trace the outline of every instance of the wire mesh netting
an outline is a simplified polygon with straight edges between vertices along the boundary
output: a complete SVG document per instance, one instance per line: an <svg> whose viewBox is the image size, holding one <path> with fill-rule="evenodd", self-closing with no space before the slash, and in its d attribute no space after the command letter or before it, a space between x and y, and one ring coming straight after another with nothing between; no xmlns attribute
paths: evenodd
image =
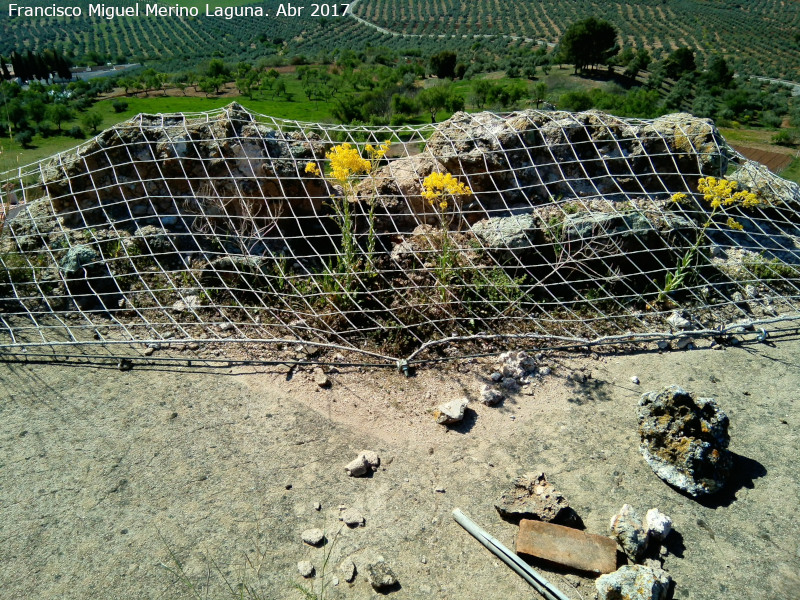
<svg viewBox="0 0 800 600"><path fill-rule="evenodd" d="M509 339L573 343L660 339L678 331L721 335L732 328L797 319L800 278L800 190L731 150L711 122L680 113L650 121L621 119L599 112L572 113L528 110L505 115L458 113L443 123L420 126L373 127L302 123L255 115L234 104L208 113L139 116L106 131L75 149L0 177L4 220L0 258L0 348L164 341L297 343L356 351L382 360L415 359L433 351L461 357Z"/></svg>

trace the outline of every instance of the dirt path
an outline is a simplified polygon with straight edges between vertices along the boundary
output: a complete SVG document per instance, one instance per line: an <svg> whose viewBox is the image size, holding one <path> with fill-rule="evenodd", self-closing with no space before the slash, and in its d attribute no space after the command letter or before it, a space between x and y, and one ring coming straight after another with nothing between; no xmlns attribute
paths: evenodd
<svg viewBox="0 0 800 600"><path fill-rule="evenodd" d="M800 598L800 476L797 471L800 419L800 336L777 338L774 346L759 344L726 349L626 355L547 356L554 373L530 390L493 409L476 404L463 425L449 431L432 423L430 408L457 395L475 395L490 364L475 362L445 369L428 369L409 379L390 372L333 372L331 390L318 390L310 372L275 369L136 368L126 373L113 368L0 363L0 595L4 598L190 598L193 593L175 572L180 561L188 580L200 586L207 574L212 598L233 598L224 581L250 584L266 598L302 598L294 584L319 587L324 556L330 554L325 598L374 598L363 565L381 554L399 577L400 586L389 598L537 598L526 584L467 535L449 516L457 506L510 547L517 528L499 519L492 503L514 476L540 467L570 502L591 532L605 534L610 516L626 502L642 510L655 506L673 517L677 533L670 540L665 567L677 581L675 599ZM717 399L731 419L732 450L737 454L737 474L731 493L706 506L681 495L660 482L638 453L635 407L642 392L674 383ZM342 467L362 449L378 450L384 465L369 479L348 479ZM573 598L593 598L592 580L552 573L549 578ZM340 504L359 509L366 518L366 527L337 532ZM323 550L302 545L299 533L312 526L327 529L331 543ZM348 556L360 570L352 585L332 570ZM318 577L304 581L297 572L298 560L313 561ZM565 378L580 368L589 377L580 385Z"/></svg>

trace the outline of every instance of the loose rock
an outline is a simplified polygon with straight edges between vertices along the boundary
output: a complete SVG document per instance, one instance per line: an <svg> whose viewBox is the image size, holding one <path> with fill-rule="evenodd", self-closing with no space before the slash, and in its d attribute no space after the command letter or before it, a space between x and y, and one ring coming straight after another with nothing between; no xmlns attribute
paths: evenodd
<svg viewBox="0 0 800 600"><path fill-rule="evenodd" d="M492 406L497 404L504 399L505 396L495 388L489 385L485 385L482 390L480 398L480 401L484 404L488 406Z"/></svg>
<svg viewBox="0 0 800 600"><path fill-rule="evenodd" d="M340 515L339 520L344 522L348 527L355 527L364 526L365 520L363 516L357 509L353 508L349 508Z"/></svg>
<svg viewBox="0 0 800 600"><path fill-rule="evenodd" d="M672 519L655 508L651 508L646 514L645 519L645 525L650 539L659 542L663 541L669 534L672 530Z"/></svg>
<svg viewBox="0 0 800 600"><path fill-rule="evenodd" d="M636 376L632 376L631 378L631 382L635 385L639 385L640 383L640 381L638 377Z"/></svg>
<svg viewBox="0 0 800 600"><path fill-rule="evenodd" d="M307 578L313 577L315 571L314 567L310 561L301 561L297 563L297 567L298 571L302 577Z"/></svg>
<svg viewBox="0 0 800 600"><path fill-rule="evenodd" d="M303 542L312 546L318 546L322 544L325 538L324 531L317 528L304 530L301 535Z"/></svg>
<svg viewBox="0 0 800 600"><path fill-rule="evenodd" d="M680 330L689 330L693 329L692 322L688 319L679 311L674 311L671 315L667 320L667 323L671 325L674 328Z"/></svg>
<svg viewBox="0 0 800 600"><path fill-rule="evenodd" d="M314 381L319 387L323 388L327 388L331 386L331 382L329 378L321 368L318 367L314 369Z"/></svg>
<svg viewBox="0 0 800 600"><path fill-rule="evenodd" d="M627 565L612 573L599 577L595 584L598 594L598 600L666 600L672 580L670 576L662 569L639 565Z"/></svg>
<svg viewBox="0 0 800 600"><path fill-rule="evenodd" d="M343 577L346 582L350 583L355 579L356 575L356 567L353 561L349 559L345 559L340 565L339 570Z"/></svg>
<svg viewBox="0 0 800 600"><path fill-rule="evenodd" d="M397 584L397 580L396 576L389 566L385 562L383 558L379 557L377 561L368 565L367 568L368 577L371 585L377 591L385 590L392 587Z"/></svg>
<svg viewBox="0 0 800 600"><path fill-rule="evenodd" d="M648 533L641 519L632 506L625 504L619 512L612 517L610 524L610 530L613 537L618 541L624 552L632 562L637 563L641 561L647 548L648 540Z"/></svg>
<svg viewBox="0 0 800 600"><path fill-rule="evenodd" d="M728 432L728 417L712 398L698 398L674 384L658 392L652 391L644 394L639 402L638 417L641 440L640 451L655 473L667 483L695 497L714 493L723 488L730 474L733 462L732 456L727 449L730 440Z"/></svg>
<svg viewBox="0 0 800 600"><path fill-rule="evenodd" d="M434 417L437 423L446 425L459 422L463 419L466 408L469 402L467 398L460 398L446 403L439 406L434 413Z"/></svg>
<svg viewBox="0 0 800 600"><path fill-rule="evenodd" d="M365 475L371 471L376 471L380 464L380 459L377 453L373 451L362 451L355 459L345 466L345 470L348 475L352 477L359 477Z"/></svg>
<svg viewBox="0 0 800 600"><path fill-rule="evenodd" d="M522 519L529 519L550 522L566 523L574 520L575 513L570 507L565 497L548 482L543 472L529 472L515 479L513 486L510 490L502 495L495 505L496 510L503 518L513 522L517 522Z"/></svg>

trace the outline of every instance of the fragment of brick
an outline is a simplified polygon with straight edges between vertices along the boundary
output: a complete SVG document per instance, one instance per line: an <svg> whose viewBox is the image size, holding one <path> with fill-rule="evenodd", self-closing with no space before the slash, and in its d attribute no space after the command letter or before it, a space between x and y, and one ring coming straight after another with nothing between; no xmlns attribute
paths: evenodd
<svg viewBox="0 0 800 600"><path fill-rule="evenodd" d="M588 533L568 527L539 521L522 519L516 541L516 553L540 559L579 570L600 573L610 573L617 569L617 543L608 537Z"/></svg>

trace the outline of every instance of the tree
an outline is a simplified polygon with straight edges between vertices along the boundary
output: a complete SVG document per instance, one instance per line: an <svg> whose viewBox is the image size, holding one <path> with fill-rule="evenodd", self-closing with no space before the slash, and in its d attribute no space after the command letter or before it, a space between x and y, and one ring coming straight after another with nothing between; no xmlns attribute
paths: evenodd
<svg viewBox="0 0 800 600"><path fill-rule="evenodd" d="M566 62L570 62L574 65L576 73L584 71L586 67L606 64L608 60L618 53L620 48L617 42L618 35L616 30L609 22L593 17L588 18L571 24L564 33L559 43L561 54Z"/></svg>
<svg viewBox="0 0 800 600"><path fill-rule="evenodd" d="M685 74L694 72L697 67L695 61L695 54L693 50L686 47L682 47L671 52L664 62L666 76L672 79L677 80Z"/></svg>
<svg viewBox="0 0 800 600"><path fill-rule="evenodd" d="M547 95L548 91L548 85L544 82L539 82L534 86L533 91L533 98L536 103L536 107L539 108L540 104L546 100Z"/></svg>
<svg viewBox="0 0 800 600"><path fill-rule="evenodd" d="M650 53L647 49L640 49L635 54L626 64L624 75L634 80L636 78L641 70L646 70L652 60Z"/></svg>
<svg viewBox="0 0 800 600"><path fill-rule="evenodd" d="M21 147L25 149L29 148L33 138L33 134L30 130L26 129L17 133L14 138L16 142L20 144Z"/></svg>
<svg viewBox="0 0 800 600"><path fill-rule="evenodd" d="M81 120L82 125L87 128L91 129L92 133L96 133L97 129L103 122L103 117L98 113L94 111L91 111L84 114Z"/></svg>
<svg viewBox="0 0 800 600"><path fill-rule="evenodd" d="M723 57L719 56L714 56L710 62L707 70L703 76L703 80L706 85L711 86L717 85L724 88L728 87L733 79L734 74Z"/></svg>
<svg viewBox="0 0 800 600"><path fill-rule="evenodd" d="M118 99L112 100L112 107L115 113L122 113L128 109L128 102Z"/></svg>
<svg viewBox="0 0 800 600"><path fill-rule="evenodd" d="M452 79L455 75L455 69L457 62L457 56L455 52L445 50L430 57L430 64L431 70L438 78L443 79L448 78Z"/></svg>
<svg viewBox="0 0 800 600"><path fill-rule="evenodd" d="M58 131L61 132L61 126L63 122L71 120L73 118L73 114L69 107L60 103L55 103L50 106L47 111L48 116L51 121L56 124Z"/></svg>
<svg viewBox="0 0 800 600"><path fill-rule="evenodd" d="M436 123L436 114L441 110L447 110L453 112L464 109L464 99L449 85L439 85L422 90L417 98L419 106L423 109L428 111L431 116L431 123Z"/></svg>

